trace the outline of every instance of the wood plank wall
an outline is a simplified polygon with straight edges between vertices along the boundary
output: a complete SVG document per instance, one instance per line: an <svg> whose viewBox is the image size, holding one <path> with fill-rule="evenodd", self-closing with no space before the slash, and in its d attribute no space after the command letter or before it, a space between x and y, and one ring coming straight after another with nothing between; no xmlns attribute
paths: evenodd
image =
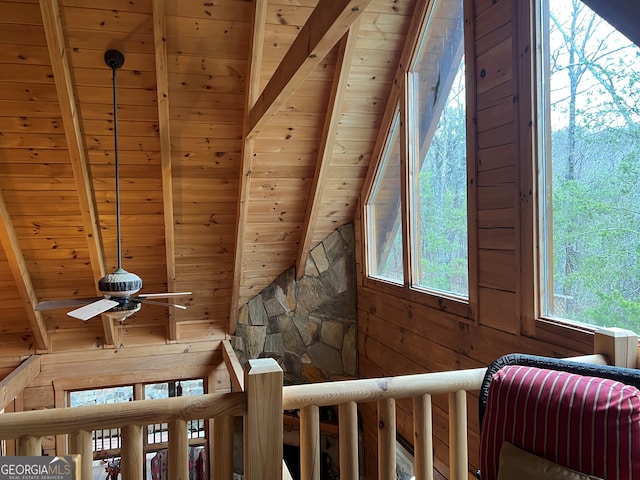
<svg viewBox="0 0 640 480"><path fill-rule="evenodd" d="M200 342L163 345L142 346L48 354L41 356L41 371L37 378L13 401L7 407L6 411L35 410L66 407L66 391L99 388L110 386L156 383L170 381L202 378L208 392L221 391L230 391L230 379L222 358L221 341ZM43 440L43 447L48 455L61 455L65 450L63 436L59 438L49 437ZM8 358L3 358L0 364L0 375L4 376L18 365L10 362ZM158 369L157 365L162 365L163 369Z"/></svg>
<svg viewBox="0 0 640 480"><path fill-rule="evenodd" d="M513 0L471 0L469 2L474 51L466 54L475 64L473 74L476 80L474 117L476 121L475 158L476 177L473 182L476 208L472 215L477 220L476 245L471 247L470 259L476 259L478 267L478 283L469 287L477 294L477 307L454 312L433 298L366 278L363 272L362 219L356 220L359 259L358 312L359 330L359 367L362 378L484 366L502 354L520 352L557 356L591 353L593 346L592 336L586 331L563 329L549 323L535 322L535 337L522 335L521 319L529 318L526 287L533 285L530 256L523 246L533 245L523 237L532 229L523 227L531 216L530 195L520 196L520 188L531 190L531 156L518 153L526 152L530 137L527 101L530 95L525 76L529 52L527 23L518 11L526 3ZM440 476L448 477L448 451L447 400L434 397L435 466ZM377 426L375 404L361 406L365 436L366 478L376 478ZM469 393L469 448L470 472L478 469L478 432L477 395ZM398 433L408 441L413 438L411 402L398 401Z"/></svg>

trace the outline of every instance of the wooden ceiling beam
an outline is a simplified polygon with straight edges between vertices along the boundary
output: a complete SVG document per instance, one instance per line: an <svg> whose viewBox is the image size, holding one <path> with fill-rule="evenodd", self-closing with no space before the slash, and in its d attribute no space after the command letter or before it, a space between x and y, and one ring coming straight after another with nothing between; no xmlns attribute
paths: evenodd
<svg viewBox="0 0 640 480"><path fill-rule="evenodd" d="M69 61L65 44L59 4L57 0L40 0L40 6L53 74L57 92L66 139L78 194L79 203L85 231L92 270L97 293L100 294L98 287L98 282L105 274L105 264L102 246L100 230L96 212L95 199L88 167L88 156L84 143L69 65ZM110 345L115 345L115 335L113 322L107 315L102 316L105 344Z"/></svg>
<svg viewBox="0 0 640 480"><path fill-rule="evenodd" d="M304 275L305 268L312 245L313 235L317 222L321 206L321 200L327 178L328 167L332 154L332 148L343 109L343 102L355 48L359 26L359 20L357 20L343 37L339 45L337 63L329 99L327 114L325 120L313 181L310 191L303 231L296 262L296 277L299 281Z"/></svg>
<svg viewBox="0 0 640 480"><path fill-rule="evenodd" d="M32 355L24 361L14 370L8 375L0 381L0 410L3 409L21 393L40 373L41 363L39 355Z"/></svg>
<svg viewBox="0 0 640 480"><path fill-rule="evenodd" d="M35 310L35 306L38 302L37 296L33 287L28 269L4 199L0 191L0 242L2 245L17 288L24 305L31 329L34 335L36 345L39 350L46 350L48 347L48 338L46 326L42 313Z"/></svg>
<svg viewBox="0 0 640 480"><path fill-rule="evenodd" d="M267 0L256 0L253 10L250 59L247 72L247 90L245 98L245 121L243 129L242 164L239 180L239 194L238 198L234 258L234 266L229 318L229 333L235 332L239 301L242 273L243 255L245 243L245 227L248 215L249 195L253 154L253 137L249 135L251 128L248 114L256 103L259 95L260 82L267 14Z"/></svg>
<svg viewBox="0 0 640 480"><path fill-rule="evenodd" d="M155 52L156 80L158 107L160 150L162 176L164 223L167 281L168 291L174 291L176 278L173 188L169 104L168 64L166 42L166 7L165 0L153 0L152 8L153 12L153 25ZM176 307L169 307L169 341L177 341Z"/></svg>
<svg viewBox="0 0 640 480"><path fill-rule="evenodd" d="M258 0L254 10L251 61L249 65L243 149L243 164L241 172L236 233L236 245L234 255L234 272L230 313L230 332L234 332L237 318L243 259L245 228L249 202L249 191L253 151L253 140L262 127L335 45L357 19L372 0L321 0L312 13L260 95L258 95L262 58L263 42L266 20L266 1Z"/></svg>
<svg viewBox="0 0 640 480"><path fill-rule="evenodd" d="M282 60L249 114L249 131L248 136L255 136L265 124L277 111L316 66L320 63L366 8L373 0L321 0L311 14Z"/></svg>
<svg viewBox="0 0 640 480"><path fill-rule="evenodd" d="M636 44L640 46L640 33L638 26L640 23L640 4L635 0L623 0L616 2L609 2L605 0L582 0L587 5Z"/></svg>

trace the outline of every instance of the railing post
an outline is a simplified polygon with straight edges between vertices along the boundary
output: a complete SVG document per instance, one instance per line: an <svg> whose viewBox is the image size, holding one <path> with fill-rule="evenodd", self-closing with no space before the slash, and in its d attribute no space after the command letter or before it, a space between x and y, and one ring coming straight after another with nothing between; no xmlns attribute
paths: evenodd
<svg viewBox="0 0 640 480"><path fill-rule="evenodd" d="M69 435L70 448L70 454L80 454L80 460L81 478L92 478L93 472L93 459L92 436L92 431L81 430Z"/></svg>
<svg viewBox="0 0 640 480"><path fill-rule="evenodd" d="M319 415L319 407L315 405L311 405L300 409L300 455L301 477L306 480L320 480L320 438Z"/></svg>
<svg viewBox="0 0 640 480"><path fill-rule="evenodd" d="M395 399L390 398L377 401L378 417L378 478L381 480L390 480L396 478L396 422Z"/></svg>
<svg viewBox="0 0 640 480"><path fill-rule="evenodd" d="M461 480L468 478L468 457L467 434L467 410L466 391L462 390L449 393L449 442L450 480Z"/></svg>
<svg viewBox="0 0 640 480"><path fill-rule="evenodd" d="M339 422L339 450L340 478L343 480L359 480L358 455L358 433L357 404L352 401L340 405L338 414Z"/></svg>
<svg viewBox="0 0 640 480"><path fill-rule="evenodd" d="M176 419L168 422L168 437L169 441L168 452L168 477L172 480L189 480L188 452L187 423L184 419Z"/></svg>
<svg viewBox="0 0 640 480"><path fill-rule="evenodd" d="M631 331L615 327L610 327L601 329L595 332L594 341L594 353L605 355L608 357L611 364L619 367L638 368L638 338L637 334Z"/></svg>
<svg viewBox="0 0 640 480"><path fill-rule="evenodd" d="M139 425L130 424L125 426L121 429L122 435L121 464L121 476L122 480L135 480L143 478L143 462L145 461L143 447L143 427ZM171 443L171 436L169 440Z"/></svg>
<svg viewBox="0 0 640 480"><path fill-rule="evenodd" d="M244 421L244 480L273 480L282 479L283 435L282 415L283 411L282 391L283 385L283 371L273 358L250 359L245 367L244 380L245 391L247 400L247 411Z"/></svg>
<svg viewBox="0 0 640 480"><path fill-rule="evenodd" d="M427 394L413 398L413 415L414 437L414 471L416 480L433 480L433 451L432 410L431 395Z"/></svg>
<svg viewBox="0 0 640 480"><path fill-rule="evenodd" d="M213 480L231 480L233 477L233 451L234 429L234 417L226 415L213 418L213 468L210 477Z"/></svg>
<svg viewBox="0 0 640 480"><path fill-rule="evenodd" d="M21 456L41 456L42 454L41 437L37 437L29 435L19 437L18 442L18 454Z"/></svg>

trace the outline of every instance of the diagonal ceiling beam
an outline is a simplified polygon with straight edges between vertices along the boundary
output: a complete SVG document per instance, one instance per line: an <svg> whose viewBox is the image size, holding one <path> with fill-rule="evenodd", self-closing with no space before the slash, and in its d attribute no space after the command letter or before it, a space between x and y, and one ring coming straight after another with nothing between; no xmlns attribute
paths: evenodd
<svg viewBox="0 0 640 480"><path fill-rule="evenodd" d="M308 201L306 214L301 241L299 247L296 264L296 276L299 281L304 275L305 269L313 238L313 233L315 229L321 207L321 200L327 178L328 167L332 153L332 148L343 108L343 102L356 43L359 26L359 20L357 20L343 37L339 45L336 69L330 94L327 114L325 121L313 180Z"/></svg>
<svg viewBox="0 0 640 480"><path fill-rule="evenodd" d="M583 0L583 2L605 19L637 45L640 45L640 33L638 26L640 23L640 4L635 0L626 0L615 2L609 2L605 0Z"/></svg>
<svg viewBox="0 0 640 480"><path fill-rule="evenodd" d="M242 264L244 248L244 228L247 216L249 200L249 187L251 176L251 160L253 153L253 140L262 127L277 111L280 107L349 29L372 0L321 0L316 7L294 41L261 94L257 95L259 84L259 73L262 57L262 43L266 21L266 1L257 0L254 14L251 61L249 67L249 85L246 106L243 153L243 166L240 179L240 189L234 258L234 270L230 316L230 333L235 331L242 271Z"/></svg>
<svg viewBox="0 0 640 480"><path fill-rule="evenodd" d="M0 193L0 241L6 254L7 260L23 303L35 340L37 348L43 350L47 349L48 341L48 337L45 323L43 315L39 311L35 311L34 307L38 302L24 258L5 202L1 192Z"/></svg>
<svg viewBox="0 0 640 480"><path fill-rule="evenodd" d="M0 410L5 408L18 395L39 375L41 367L40 355L33 355L24 361L14 370L8 375L0 381Z"/></svg>
<svg viewBox="0 0 640 480"><path fill-rule="evenodd" d="M253 137L249 135L250 127L248 115L259 96L260 78L262 63L267 12L267 0L256 0L253 12L250 56L247 74L247 91L245 99L245 123L243 127L242 164L239 180L239 192L237 212L236 235L236 241L234 253L234 266L229 319L229 333L235 332L238 309L240 286L241 282L246 220L248 215L249 195L254 144Z"/></svg>
<svg viewBox="0 0 640 480"><path fill-rule="evenodd" d="M282 105L311 72L325 57L371 2L373 0L321 0L312 13L287 52L249 114L249 129L248 136L255 136L265 124L271 116L275 114Z"/></svg>
<svg viewBox="0 0 640 480"><path fill-rule="evenodd" d="M77 190L93 275L97 293L100 294L97 286L99 281L105 274L105 265L100 232L95 205L95 198L92 187L88 166L87 154L83 139L79 115L76 103L65 44L59 5L57 0L40 0L40 6L54 78L60 106L62 119ZM102 318L106 345L115 345L115 339L113 321L103 314Z"/></svg>
<svg viewBox="0 0 640 480"><path fill-rule="evenodd" d="M165 0L153 0L153 26L155 50L156 80L158 107L159 130L162 176L165 243L167 278L167 285L170 292L175 290L176 271L175 258L175 246L173 196L171 148L170 125L168 67L166 41L166 7ZM176 313L174 307L169 307L169 340L177 342L177 334Z"/></svg>

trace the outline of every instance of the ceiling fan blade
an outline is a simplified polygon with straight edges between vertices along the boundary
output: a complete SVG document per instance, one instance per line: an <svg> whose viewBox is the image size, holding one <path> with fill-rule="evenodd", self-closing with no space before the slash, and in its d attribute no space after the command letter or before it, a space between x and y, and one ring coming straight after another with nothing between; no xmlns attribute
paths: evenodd
<svg viewBox="0 0 640 480"><path fill-rule="evenodd" d="M104 298L97 301L71 311L66 314L70 316L81 320L86 321L118 305L118 302Z"/></svg>
<svg viewBox="0 0 640 480"><path fill-rule="evenodd" d="M136 297L138 298L134 298L130 299L131 302L135 302L149 304L162 306L169 307L174 307L185 310L187 309L187 307L183 305L168 303L155 301L146 299L145 297Z"/></svg>
<svg viewBox="0 0 640 480"><path fill-rule="evenodd" d="M103 297L86 297L84 298L72 298L39 302L35 307L35 311L43 311L64 308L68 308L87 304L102 299Z"/></svg>
<svg viewBox="0 0 640 480"><path fill-rule="evenodd" d="M140 299L153 298L162 298L179 297L183 296L190 295L193 293L191 292L167 292L165 293L157 293L141 294L136 297L136 298Z"/></svg>

